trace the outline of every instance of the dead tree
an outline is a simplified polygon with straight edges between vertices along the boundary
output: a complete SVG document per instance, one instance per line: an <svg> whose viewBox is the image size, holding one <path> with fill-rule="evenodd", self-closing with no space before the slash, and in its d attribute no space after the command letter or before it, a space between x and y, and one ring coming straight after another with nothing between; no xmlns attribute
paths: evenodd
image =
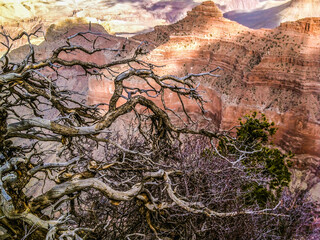
<svg viewBox="0 0 320 240"><path fill-rule="evenodd" d="M30 41L31 37L36 35L37 31L31 34L24 32L13 38L4 32L0 34L7 40L1 43L8 49L0 59L0 158L1 162L0 175L0 224L13 239L96 239L99 231L106 230L111 236L104 235L105 239L125 238L130 239L169 239L172 231L157 225L157 219L168 214L190 214L203 216L207 218L220 218L244 215L256 215L267 214L275 216L284 216L273 212L280 204L267 208L240 208L225 212L213 209L201 202L185 198L177 189L177 179L183 174L170 149L182 134L197 135L204 137L209 142L226 135L203 129L192 129L185 125L178 127L171 122L170 115L180 116L166 104L164 95L169 92L178 95L186 119L190 119L184 105L184 99L189 98L197 103L202 112L204 102L195 79L202 76L217 77L215 73L218 69L203 73L191 74L181 77L170 75L159 76L154 71L158 66L142 61L140 56L146 53L143 43L137 47L132 56L100 65L93 62L86 62L79 59L67 60L60 55L78 52L89 54L105 51L113 51L117 53L124 49L96 48L94 42L102 35L89 31L76 34L67 38L64 45L54 50L49 58L36 60L34 48ZM74 99L75 93L71 90L61 89L56 80L63 78L63 68L71 68L75 66L80 67L86 75L113 79L114 91L107 105L107 110L102 110L100 104L90 105ZM19 63L10 61L11 43L25 36L29 43L29 51ZM132 118L133 134L116 133L112 127L123 117ZM79 37L93 43L89 49L72 42ZM147 88L129 85L132 79L140 79ZM143 217L146 224L136 221L138 231L132 228L132 222ZM32 195L32 184L38 190L38 194ZM158 106L152 99L159 98L162 105ZM103 153L96 157L95 152L102 149ZM126 231L126 235L116 235L122 231ZM236 164L230 164L236 169Z"/></svg>

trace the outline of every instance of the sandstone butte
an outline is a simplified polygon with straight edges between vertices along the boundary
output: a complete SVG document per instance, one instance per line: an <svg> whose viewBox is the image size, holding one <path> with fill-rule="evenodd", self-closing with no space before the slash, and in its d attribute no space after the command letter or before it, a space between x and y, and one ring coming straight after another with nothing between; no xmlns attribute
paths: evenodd
<svg viewBox="0 0 320 240"><path fill-rule="evenodd" d="M221 12L212 1L207 1L191 10L185 18L174 24L166 26L159 26L152 32L135 36L129 39L108 35L102 27L96 24L91 25L93 31L104 32L106 39L100 37L97 46L118 48L125 45L126 53L100 53L92 56L80 54L65 57L69 59L77 57L89 61L108 62L113 59L122 58L131 54L134 48L142 41L148 40L150 52L145 59L159 65L166 65L158 72L180 75L208 71L218 66L222 68L219 78L203 78L199 80L206 99L207 117L211 118L211 126L217 129L224 130L238 124L238 118L253 111L260 111L266 114L269 119L275 122L279 129L274 141L276 145L285 150L292 150L296 155L296 171L294 175L295 183L302 188L310 188L314 198L320 201L320 180L319 176L320 154L320 18L307 18L292 22L282 23L278 28L254 30L224 18ZM86 78L80 69L66 69L66 75L71 78L66 82L61 78L61 84L67 84L77 90L87 93L89 103L107 102L112 92L112 83L107 79ZM62 26L52 25L46 35L46 41L36 47L37 57L49 56L53 47L60 45L65 37L88 28L88 25L66 24ZM182 111L176 96L167 96L170 106L178 111ZM12 51L12 59L18 59L25 52L26 46ZM201 121L195 104L187 102L187 108ZM88 44L79 39L77 43Z"/></svg>

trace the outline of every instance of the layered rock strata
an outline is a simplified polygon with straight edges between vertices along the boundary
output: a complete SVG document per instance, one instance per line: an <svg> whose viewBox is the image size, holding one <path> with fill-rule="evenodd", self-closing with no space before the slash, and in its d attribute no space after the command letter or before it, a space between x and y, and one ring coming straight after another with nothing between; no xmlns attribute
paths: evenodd
<svg viewBox="0 0 320 240"><path fill-rule="evenodd" d="M291 150L307 159L316 169L319 164L320 156L320 49L319 18L308 18L293 22L287 22L272 30L265 29L253 30L221 17L221 13L212 2L208 1L197 7L184 19L170 26L157 27L154 32L136 36L136 40L149 39L155 48L148 57L148 61L153 61L167 66L160 71L173 71L180 75L190 72L208 71L218 66L222 67L221 75L218 79L210 78L202 79L201 83L210 95L214 95L216 99L212 103L207 105L208 110L212 112L216 122L220 129L226 129L238 123L238 118L252 111L262 111L280 127L275 142L286 150Z"/></svg>
<svg viewBox="0 0 320 240"><path fill-rule="evenodd" d="M179 75L202 72L212 70L218 66L222 68L219 78L200 78L201 90L205 90L204 97L208 102L206 106L213 128L224 130L238 124L238 118L253 111L261 111L279 127L275 140L276 144L286 150L290 150L297 154L296 166L308 172L309 184L314 184L318 181L320 158L320 39L319 34L320 18L308 18L293 22L288 22L275 29L252 30L235 22L223 18L222 14L212 1L207 1L188 13L187 17L173 25L156 27L154 32L139 35L129 39L112 36L104 32L105 38L100 39L96 46L117 48L125 46L127 52L117 53L101 53L93 55L78 54L64 57L105 63L111 60L128 56L141 41L148 40L150 53L145 59L165 67L158 69L159 73L167 73ZM81 69L65 69L66 73L71 79L67 82L61 81L75 89L87 93L89 103L107 102L113 92L111 80L84 77ZM61 29L53 27L46 36L47 41L36 47L37 56L41 58L51 53L53 47L58 46L65 37L88 28L84 25L76 25L71 28ZM178 112L182 112L177 96L171 95L165 98L172 109ZM195 104L187 101L186 108L192 112L194 118L203 121ZM21 48L13 53L19 60L26 49ZM91 25L94 31L105 31L98 25ZM79 44L90 47L90 44L80 40ZM138 80L132 84L142 84Z"/></svg>

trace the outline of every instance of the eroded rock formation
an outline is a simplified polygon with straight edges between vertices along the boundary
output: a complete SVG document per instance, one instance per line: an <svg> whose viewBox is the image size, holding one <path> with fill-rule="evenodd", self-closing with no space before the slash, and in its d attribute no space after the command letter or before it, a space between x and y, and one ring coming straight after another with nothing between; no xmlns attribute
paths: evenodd
<svg viewBox="0 0 320 240"><path fill-rule="evenodd" d="M319 34L320 18L308 18L293 22L287 22L275 29L252 30L235 22L223 18L222 14L212 1L207 1L188 13L187 17L173 25L156 27L153 32L139 35L129 39L111 36L104 32L106 39L101 38L97 44L104 47L125 47L128 51L122 54L78 55L83 60L99 59L99 63L107 62L112 58L119 58L130 55L135 47L143 40L148 40L151 52L145 59L160 65L166 65L158 71L179 75L208 71L218 66L223 69L219 78L202 78L201 83L202 89L206 91L205 98L209 101L206 107L208 111L207 116L211 118L212 127L223 130L238 124L238 118L253 111L261 111L279 127L275 140L276 144L286 150L290 150L297 154L296 166L306 171L310 186L318 182L320 158L320 39ZM74 88L82 91L88 94L89 103L98 103L106 101L113 91L107 79L86 78L80 69L68 69L71 80L67 84L74 84ZM46 37L48 41L41 44L36 49L39 55L48 53L66 36L87 28L87 25L77 25L66 31L53 28L53 32L49 32ZM171 107L178 112L183 110L179 106L177 96L171 95L166 97ZM196 105L187 102L186 108L192 112L195 118L199 116ZM92 25L95 31L105 31L98 25ZM18 58L20 49L14 53Z"/></svg>
<svg viewBox="0 0 320 240"><path fill-rule="evenodd" d="M203 79L202 84L213 101L206 106L213 116L219 116L214 119L221 129L227 129L238 122L238 118L252 111L262 111L280 127L275 142L286 150L292 150L303 160L301 164L312 168L314 176L319 165L320 147L320 57L319 18L308 18L293 22L287 22L272 30L253 30L221 17L212 2L207 2L196 8L184 19L170 26L157 27L154 32L135 37L135 39L149 39L155 48L147 59L167 66L162 71L174 70L178 74L189 72L207 71L218 66L222 67L221 77L217 79Z"/></svg>

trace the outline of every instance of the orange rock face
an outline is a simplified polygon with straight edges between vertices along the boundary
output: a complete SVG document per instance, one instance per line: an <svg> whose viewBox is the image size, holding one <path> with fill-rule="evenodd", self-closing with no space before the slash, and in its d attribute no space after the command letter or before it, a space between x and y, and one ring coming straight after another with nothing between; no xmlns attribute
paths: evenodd
<svg viewBox="0 0 320 240"><path fill-rule="evenodd" d="M222 17L223 15L219 8L211 1L206 1L201 4L197 6L191 11L189 11L187 15L193 17L204 16L218 18L218 17Z"/></svg>
<svg viewBox="0 0 320 240"><path fill-rule="evenodd" d="M215 116L219 116L214 119L216 125L221 129L226 129L238 123L238 118L253 111L262 111L279 127L275 142L284 149L293 151L309 161L320 162L320 18L308 18L293 22L287 22L275 29L252 30L232 21L222 18L213 3L207 2L195 8L185 19L170 26L157 27L154 32L133 37L140 40L145 39L150 40L155 48L148 56L148 60L165 65L163 72L170 71L180 75L190 72L208 71L218 66L222 67L221 75L218 79L210 78L202 79L201 84L213 100L206 108ZM216 108L218 102L222 105Z"/></svg>
<svg viewBox="0 0 320 240"><path fill-rule="evenodd" d="M278 29L290 30L301 33L317 35L319 36L320 34L320 18L307 18L294 22L289 22L281 23Z"/></svg>

